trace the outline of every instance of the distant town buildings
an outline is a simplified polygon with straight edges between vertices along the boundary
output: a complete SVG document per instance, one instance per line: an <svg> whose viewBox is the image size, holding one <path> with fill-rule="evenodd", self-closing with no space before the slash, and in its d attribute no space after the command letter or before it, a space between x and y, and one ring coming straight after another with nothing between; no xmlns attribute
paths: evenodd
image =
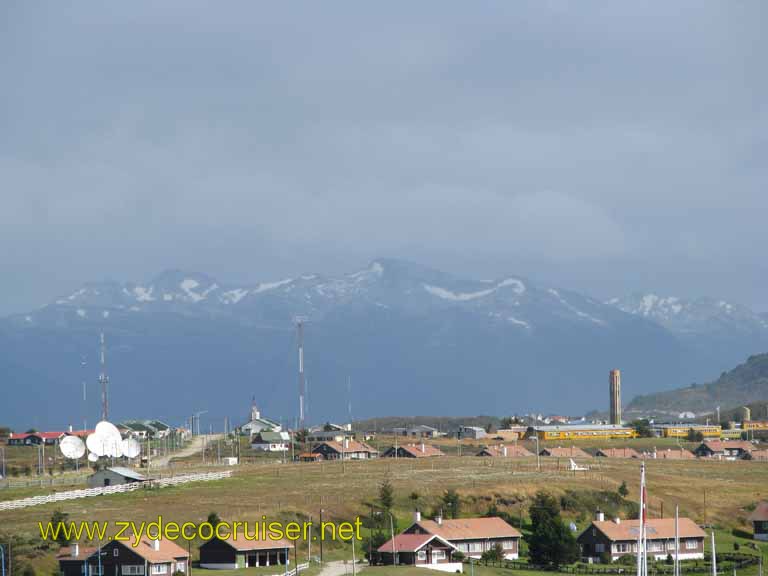
<svg viewBox="0 0 768 576"><path fill-rule="evenodd" d="M422 442L418 444L411 443L411 444L398 445L397 447L393 446L387 450L381 455L384 457L411 458L419 458L445 456L445 454L438 448L432 445Z"/></svg>
<svg viewBox="0 0 768 576"><path fill-rule="evenodd" d="M253 436L258 433L264 431L278 432L282 431L282 427L278 422L262 417L262 416L254 400L252 402L250 411L249 420L239 428L241 435L249 436Z"/></svg>
<svg viewBox="0 0 768 576"><path fill-rule="evenodd" d="M68 547L62 548L57 558L61 576L82 576L86 574L101 574L159 576L170 576L178 572L187 573L189 568L189 553L173 541L164 539L152 540L145 535L140 538L137 546L133 545L135 541L133 535L128 534L129 541L120 541L114 540L98 548L82 548L76 543Z"/></svg>
<svg viewBox="0 0 768 576"><path fill-rule="evenodd" d="M111 486L141 482L148 480L145 476L128 467L109 467L98 471L88 477L88 485L90 488Z"/></svg>
<svg viewBox="0 0 768 576"><path fill-rule="evenodd" d="M251 449L264 452L285 452L290 449L291 438L289 433L284 431L278 432L265 430L255 434L251 438Z"/></svg>

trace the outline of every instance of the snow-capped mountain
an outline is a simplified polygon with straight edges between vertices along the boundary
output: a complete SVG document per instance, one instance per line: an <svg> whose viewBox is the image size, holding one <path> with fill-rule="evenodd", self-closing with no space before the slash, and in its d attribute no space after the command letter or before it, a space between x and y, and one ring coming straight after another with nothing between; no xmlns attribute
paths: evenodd
<svg viewBox="0 0 768 576"><path fill-rule="evenodd" d="M489 280L468 279L400 260L378 259L362 269L337 276L309 273L290 278L268 278L252 284L236 284L202 274L176 270L164 272L145 282L91 282L37 310L0 320L0 374L17 389L35 392L6 394L2 417L11 425L45 427L79 425L86 415L92 423L97 413L98 334L105 332L114 419L149 416L178 421L195 410L208 409L211 418L245 418L249 399L255 395L264 412L289 422L296 414L296 316L305 316L305 363L309 387L309 418L320 422L344 416L348 404L346 380L352 381L352 404L358 417L391 414L506 414L539 411L571 413L606 406L608 369L622 368L624 398L708 379L760 349L767 341L741 330L732 341L692 332L682 333L653 315L677 310L675 302L652 306L645 315L627 301L608 304L560 287L545 285L512 274ZM81 389L83 380L93 388L83 403ZM686 308L681 302L678 318Z"/></svg>
<svg viewBox="0 0 768 576"><path fill-rule="evenodd" d="M270 280L251 285L235 285L221 282L206 275L175 270L162 273L147 283L90 283L38 311L23 315L23 321L32 324L54 317L58 323L97 321L104 323L122 314L152 313L162 311L202 317L232 317L241 322L266 325L273 321L284 327L296 315L306 316L310 321L317 321L343 308L366 306L394 309L416 315L428 314L436 310L459 309L486 319L489 324L504 323L521 330L534 331L538 325L559 321L605 327L623 317L612 308L588 297L565 290L536 285L515 276L486 281L462 279L414 264L395 260L377 260L364 269L338 277L309 274L293 278Z"/></svg>
<svg viewBox="0 0 768 576"><path fill-rule="evenodd" d="M673 332L684 334L726 334L747 333L768 331L768 319L743 306L719 299L707 298L688 299L671 296L661 296L651 293L644 294L636 293L623 298L613 298L606 303L612 305L625 312L653 320Z"/></svg>

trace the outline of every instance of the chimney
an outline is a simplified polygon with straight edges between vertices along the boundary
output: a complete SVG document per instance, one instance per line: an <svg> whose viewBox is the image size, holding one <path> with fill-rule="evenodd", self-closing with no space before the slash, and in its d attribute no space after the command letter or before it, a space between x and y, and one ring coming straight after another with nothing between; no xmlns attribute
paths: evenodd
<svg viewBox="0 0 768 576"><path fill-rule="evenodd" d="M614 523L618 525L621 524L621 520L618 516L614 518Z"/></svg>
<svg viewBox="0 0 768 576"><path fill-rule="evenodd" d="M507 457L508 453L507 452L507 448L506 446L502 446L502 452L504 457Z"/></svg>
<svg viewBox="0 0 768 576"><path fill-rule="evenodd" d="M443 518L442 517L442 509L439 513L439 514L435 519L435 521L438 525L442 525Z"/></svg>
<svg viewBox="0 0 768 576"><path fill-rule="evenodd" d="M414 512L413 517L414 522L420 522L421 520L421 513L417 508Z"/></svg>
<svg viewBox="0 0 768 576"><path fill-rule="evenodd" d="M68 427L69 434L70 433L74 432L73 431L73 426L70 424Z"/></svg>
<svg viewBox="0 0 768 576"><path fill-rule="evenodd" d="M425 444L422 440L421 445L421 452L424 453L425 451Z"/></svg>
<svg viewBox="0 0 768 576"><path fill-rule="evenodd" d="M349 448L349 438L346 436L344 436L343 445L344 443L344 448L345 450Z"/></svg>
<svg viewBox="0 0 768 576"><path fill-rule="evenodd" d="M152 540L152 546L153 550L158 551L160 550L160 542L159 537L158 539Z"/></svg>
<svg viewBox="0 0 768 576"><path fill-rule="evenodd" d="M79 543L75 541L72 545L71 550L71 556L76 559L79 555Z"/></svg>
<svg viewBox="0 0 768 576"><path fill-rule="evenodd" d="M603 522L605 518L604 517L604 513L598 509L596 512L595 519L598 522Z"/></svg>

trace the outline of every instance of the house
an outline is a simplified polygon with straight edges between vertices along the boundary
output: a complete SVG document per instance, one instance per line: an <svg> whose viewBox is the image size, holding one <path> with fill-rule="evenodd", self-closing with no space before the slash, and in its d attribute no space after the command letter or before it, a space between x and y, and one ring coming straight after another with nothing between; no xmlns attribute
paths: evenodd
<svg viewBox="0 0 768 576"><path fill-rule="evenodd" d="M316 454L309 452L302 452L295 458L301 462L318 462L323 460L323 456L320 454Z"/></svg>
<svg viewBox="0 0 768 576"><path fill-rule="evenodd" d="M441 435L437 428L425 425L416 425L409 427L398 427L392 429L392 434L397 435L424 438L435 438Z"/></svg>
<svg viewBox="0 0 768 576"><path fill-rule="evenodd" d="M462 571L462 562L454 559L456 548L440 536L434 534L425 533L421 534L400 534L384 543L377 549L379 560L382 564L410 565L455 573Z"/></svg>
<svg viewBox="0 0 768 576"><path fill-rule="evenodd" d="M727 441L719 440L710 440L702 442L694 451L694 454L699 457L703 457L730 460L740 459L753 450L754 446L749 441L741 441L731 440Z"/></svg>
<svg viewBox="0 0 768 576"><path fill-rule="evenodd" d="M763 461L768 461L768 449L763 449L759 450L754 450L751 452L746 453L742 458L746 460Z"/></svg>
<svg viewBox="0 0 768 576"><path fill-rule="evenodd" d="M61 576L82 576L86 574L98 575L100 565L104 575L159 576L171 576L177 572L188 573L189 563L189 555L186 550L171 540L152 540L143 534L137 546L134 546L135 540L132 535L125 535L130 541L113 540L98 549L80 547L78 543L63 549L57 557Z"/></svg>
<svg viewBox="0 0 768 576"><path fill-rule="evenodd" d="M47 445L56 445L60 439L65 436L65 432L32 432L34 433L10 434L7 441L8 445L12 446Z"/></svg>
<svg viewBox="0 0 768 576"><path fill-rule="evenodd" d="M106 486L110 486L134 483L135 482L142 482L149 479L145 476L129 468L123 467L110 467L98 471L88 477L88 485L90 488Z"/></svg>
<svg viewBox="0 0 768 576"><path fill-rule="evenodd" d="M598 457L613 458L639 458L642 456L637 451L632 448L623 447L625 448L613 448L599 449L594 456Z"/></svg>
<svg viewBox="0 0 768 576"><path fill-rule="evenodd" d="M480 427L470 426L459 426L457 433L457 438L479 439L484 438L487 434L484 428Z"/></svg>
<svg viewBox="0 0 768 576"><path fill-rule="evenodd" d="M501 457L526 457L533 456L533 454L522 446L514 445L508 446L502 444L484 447L476 456Z"/></svg>
<svg viewBox="0 0 768 576"><path fill-rule="evenodd" d="M498 517L489 517L446 519L438 517L433 520L422 520L418 510L414 515L414 523L402 533L405 534L431 534L439 536L451 544L467 557L480 558L482 554L500 544L506 559L517 559L519 555L519 544L521 533L502 519Z"/></svg>
<svg viewBox="0 0 768 576"><path fill-rule="evenodd" d="M362 459L370 459L378 457L378 451L373 448L364 442L360 442L346 438L341 442L329 441L321 443L312 450L312 453L321 455L324 459L328 460L345 459L343 460Z"/></svg>
<svg viewBox="0 0 768 576"><path fill-rule="evenodd" d="M668 459L672 460L687 459L695 459L695 455L688 450L682 448L676 449L669 449L658 451L656 449L647 456L653 459Z"/></svg>
<svg viewBox="0 0 768 576"><path fill-rule="evenodd" d="M348 430L342 430L334 429L328 430L323 429L319 430L311 431L307 434L306 441L309 442L322 442L329 441L342 442L345 438L354 439L354 435L352 431Z"/></svg>
<svg viewBox="0 0 768 576"><path fill-rule="evenodd" d="M760 501L748 518L748 521L752 523L753 527L754 540L768 541L768 501Z"/></svg>
<svg viewBox="0 0 768 576"><path fill-rule="evenodd" d="M279 432L282 431L282 426L278 423L269 419L262 417L254 398L251 407L249 420L239 428L241 435L252 436L260 432L265 431Z"/></svg>
<svg viewBox="0 0 768 576"><path fill-rule="evenodd" d="M415 458L446 456L441 450L434 446L422 442L419 444L408 444L391 447L382 454L382 457Z"/></svg>
<svg viewBox="0 0 768 576"><path fill-rule="evenodd" d="M640 520L605 520L603 514L598 512L596 518L586 530L579 535L577 541L581 549L581 557L587 561L600 562L610 557L611 562L627 555L636 555L639 525ZM649 556L657 560L662 560L675 553L675 518L656 518L646 520L647 545ZM705 533L695 522L688 518L678 518L679 549L678 554L679 559L703 559Z"/></svg>
<svg viewBox="0 0 768 576"><path fill-rule="evenodd" d="M252 436L251 443L251 448L256 451L273 452L284 452L289 450L291 439L290 434L286 432L261 431Z"/></svg>
<svg viewBox="0 0 768 576"><path fill-rule="evenodd" d="M262 567L291 564L289 551L294 545L286 539L272 540L266 538L262 539L250 539L253 535L249 534L247 539L245 533L239 531L236 538L231 535L227 538L221 538L214 537L202 544L199 548L200 559L199 564L201 568L212 569L236 569L254 567Z"/></svg>
<svg viewBox="0 0 768 576"><path fill-rule="evenodd" d="M591 458L591 456L583 450L574 446L566 448L562 447L544 448L540 450L539 454L542 456L558 458Z"/></svg>

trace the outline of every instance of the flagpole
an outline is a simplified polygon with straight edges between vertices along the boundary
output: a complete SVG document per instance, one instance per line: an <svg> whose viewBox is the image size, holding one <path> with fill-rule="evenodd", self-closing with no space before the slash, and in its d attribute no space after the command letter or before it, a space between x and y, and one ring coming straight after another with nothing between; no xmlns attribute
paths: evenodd
<svg viewBox="0 0 768 576"><path fill-rule="evenodd" d="M674 569L674 576L680 576L679 557L679 528L678 523L679 511L679 507L680 506L676 505L675 512L675 546Z"/></svg>

